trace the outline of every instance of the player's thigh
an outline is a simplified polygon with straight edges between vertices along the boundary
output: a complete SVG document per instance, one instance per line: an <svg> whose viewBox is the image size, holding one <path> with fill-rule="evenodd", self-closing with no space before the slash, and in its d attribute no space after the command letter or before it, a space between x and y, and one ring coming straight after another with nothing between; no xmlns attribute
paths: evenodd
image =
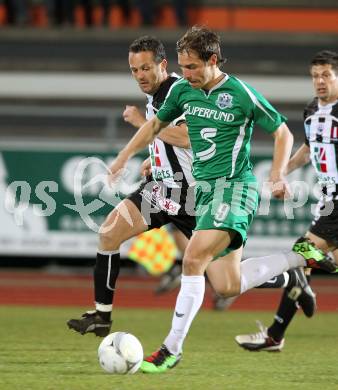
<svg viewBox="0 0 338 390"><path fill-rule="evenodd" d="M121 243L132 237L141 233L147 230L148 226L145 222L143 217L139 209L133 202L128 199L125 199L107 216L99 231L100 235L100 242L107 240L112 243Z"/></svg>
<svg viewBox="0 0 338 390"><path fill-rule="evenodd" d="M236 233L231 231L223 230L199 230L194 232L187 246L183 260L183 270L184 274L189 274L193 269L199 273L203 273L210 262L222 252L225 248L229 246L233 238Z"/></svg>
<svg viewBox="0 0 338 390"><path fill-rule="evenodd" d="M323 250L325 252L331 252L338 248L338 243L338 200L326 200L325 198L321 198L318 203L316 207L316 213L308 232L306 233L306 237L307 237L316 244L316 246Z"/></svg>
<svg viewBox="0 0 338 390"><path fill-rule="evenodd" d="M189 241L187 237L179 230L177 229L173 229L171 232L172 235L174 239L178 249L182 252L182 254L184 253Z"/></svg>
<svg viewBox="0 0 338 390"><path fill-rule="evenodd" d="M227 255L219 258L211 262L208 266L206 271L209 281L213 288L217 293L227 297L238 295L240 292L240 264L242 256L243 247L238 249L231 252Z"/></svg>

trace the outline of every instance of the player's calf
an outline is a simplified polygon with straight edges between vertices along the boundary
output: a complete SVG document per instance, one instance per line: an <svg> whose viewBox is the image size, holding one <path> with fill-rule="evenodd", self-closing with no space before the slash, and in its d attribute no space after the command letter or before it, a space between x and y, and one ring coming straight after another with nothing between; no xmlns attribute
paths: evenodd
<svg viewBox="0 0 338 390"><path fill-rule="evenodd" d="M302 309L305 315L309 318L313 316L316 310L316 296L309 284L305 275L303 268L295 268L297 269L290 270L289 273L291 281L290 285L286 288L288 292L288 297L297 303Z"/></svg>

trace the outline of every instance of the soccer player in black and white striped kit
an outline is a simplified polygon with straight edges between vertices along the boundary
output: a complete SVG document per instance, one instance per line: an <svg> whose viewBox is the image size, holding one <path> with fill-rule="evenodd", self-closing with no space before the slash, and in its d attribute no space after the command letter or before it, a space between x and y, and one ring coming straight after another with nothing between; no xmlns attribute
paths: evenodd
<svg viewBox="0 0 338 390"><path fill-rule="evenodd" d="M305 141L289 161L287 168L287 174L311 162L316 172L322 193L317 205L315 215L310 227L305 236L326 253L331 253L336 264L338 265L338 128L338 52L325 50L316 54L309 65L316 97L305 107L304 114ZM266 328L260 324L260 329L258 333L236 336L237 343L243 348L251 351L256 350L274 351L283 349L285 332L297 311L298 307L293 297L289 296L289 291L284 291L280 304L271 326Z"/></svg>
<svg viewBox="0 0 338 390"><path fill-rule="evenodd" d="M160 227L167 224L171 224L180 232L181 250L184 250L195 226L194 207L194 198L192 170L192 154L184 116L178 118L165 129L154 141L149 147L150 157L143 162L141 170L146 179L139 189L121 202L107 217L101 229L99 246L94 274L95 310L84 314L81 319L70 319L67 324L70 328L82 334L93 333L99 336L104 336L109 333L111 325L111 315L113 304L115 285L120 269L120 245L126 240L150 229ZM155 114L162 104L171 86L179 77L174 74L168 74L166 55L163 45L157 38L146 36L135 40L129 47L129 63L131 72L141 89L147 96L146 118L135 106L126 106L123 114L124 120L134 126L139 127Z"/></svg>

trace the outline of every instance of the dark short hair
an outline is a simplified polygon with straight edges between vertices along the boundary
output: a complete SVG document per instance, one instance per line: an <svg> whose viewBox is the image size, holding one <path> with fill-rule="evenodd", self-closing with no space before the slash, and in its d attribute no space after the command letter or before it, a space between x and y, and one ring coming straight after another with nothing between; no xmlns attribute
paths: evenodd
<svg viewBox="0 0 338 390"><path fill-rule="evenodd" d="M322 50L315 55L310 64L311 66L318 65L324 65L328 64L331 65L336 74L338 74L338 53L333 51L327 50Z"/></svg>
<svg viewBox="0 0 338 390"><path fill-rule="evenodd" d="M131 43L129 47L129 52L136 53L148 51L152 52L154 56L154 61L157 63L161 63L165 58L166 60L166 53L163 45L161 41L155 37L149 36L142 36Z"/></svg>
<svg viewBox="0 0 338 390"><path fill-rule="evenodd" d="M221 57L220 41L220 37L214 32L210 30L205 27L198 26L194 26L186 32L184 36L177 41L176 48L177 53L188 52L192 50L196 52L201 60L205 62L208 61L213 54L217 54L217 62L218 66L227 61Z"/></svg>

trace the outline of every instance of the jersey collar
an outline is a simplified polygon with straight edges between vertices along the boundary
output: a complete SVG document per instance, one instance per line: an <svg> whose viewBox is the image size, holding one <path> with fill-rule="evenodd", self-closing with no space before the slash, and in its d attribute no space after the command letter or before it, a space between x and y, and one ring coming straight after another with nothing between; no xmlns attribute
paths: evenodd
<svg viewBox="0 0 338 390"><path fill-rule="evenodd" d="M319 98L318 101L318 108L328 109L332 107L338 103L338 99L335 101L331 103L329 103L325 105L324 105L319 102Z"/></svg>
<svg viewBox="0 0 338 390"><path fill-rule="evenodd" d="M211 93L215 90L222 86L229 78L229 76L228 74L223 72L224 77L214 86L207 92L205 90L201 89L201 91L203 91L206 96L210 96Z"/></svg>

